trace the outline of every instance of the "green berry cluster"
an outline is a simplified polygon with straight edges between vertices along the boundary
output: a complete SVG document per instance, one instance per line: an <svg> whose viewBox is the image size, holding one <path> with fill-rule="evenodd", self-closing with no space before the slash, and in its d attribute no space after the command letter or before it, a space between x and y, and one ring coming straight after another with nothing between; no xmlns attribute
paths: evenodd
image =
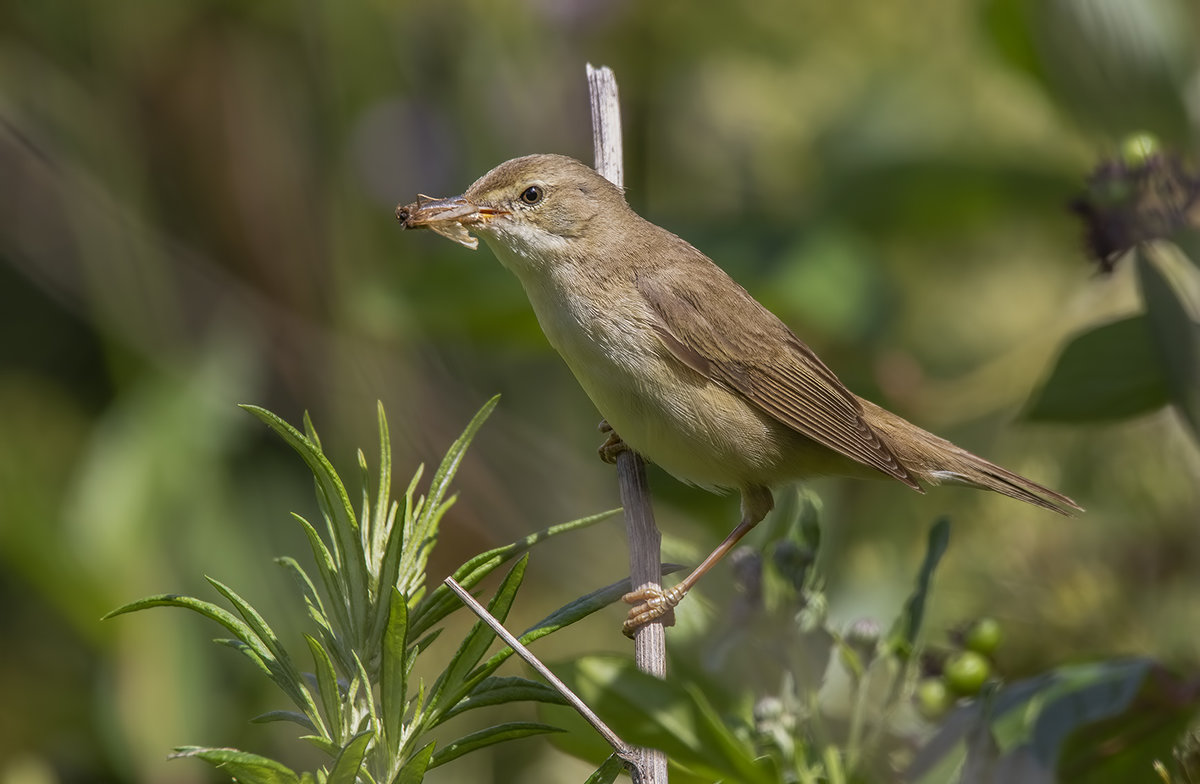
<svg viewBox="0 0 1200 784"><path fill-rule="evenodd" d="M985 617L975 621L964 628L951 633L952 649L942 652L930 653L922 660L923 676L916 686L914 698L919 714L931 721L939 719L959 700L975 697L994 676L993 654L1002 640L1002 628L997 620Z"/></svg>

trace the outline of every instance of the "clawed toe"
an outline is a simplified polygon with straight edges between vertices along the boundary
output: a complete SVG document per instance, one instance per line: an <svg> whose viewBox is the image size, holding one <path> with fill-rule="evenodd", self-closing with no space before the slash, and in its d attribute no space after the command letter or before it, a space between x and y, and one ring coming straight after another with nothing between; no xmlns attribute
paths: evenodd
<svg viewBox="0 0 1200 784"><path fill-rule="evenodd" d="M602 420L598 427L600 432L609 434L604 442L598 449L598 454L603 461L610 464L615 464L619 455L623 452L628 451L629 447L625 443L606 421Z"/></svg>
<svg viewBox="0 0 1200 784"><path fill-rule="evenodd" d="M638 628L662 618L663 626L673 626L675 622L673 609L681 600L683 595L675 590L665 591L660 586L647 586L626 594L621 598L632 606L621 630L626 636L632 638Z"/></svg>

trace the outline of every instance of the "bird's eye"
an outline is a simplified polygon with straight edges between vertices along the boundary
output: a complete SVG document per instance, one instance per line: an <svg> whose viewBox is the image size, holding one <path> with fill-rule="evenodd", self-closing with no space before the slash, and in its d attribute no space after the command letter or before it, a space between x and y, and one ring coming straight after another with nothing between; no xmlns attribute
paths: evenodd
<svg viewBox="0 0 1200 784"><path fill-rule="evenodd" d="M541 187L535 185L527 188L520 194L520 200L527 205L534 205L540 202L543 197L543 191Z"/></svg>

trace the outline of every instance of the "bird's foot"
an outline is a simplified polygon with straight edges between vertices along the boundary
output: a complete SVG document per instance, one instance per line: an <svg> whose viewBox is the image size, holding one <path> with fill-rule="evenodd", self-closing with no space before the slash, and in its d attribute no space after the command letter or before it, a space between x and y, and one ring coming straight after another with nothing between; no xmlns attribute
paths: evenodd
<svg viewBox="0 0 1200 784"><path fill-rule="evenodd" d="M602 420L598 426L599 432L607 434L607 439L598 449L598 454L603 461L610 464L616 464L618 455L625 451L629 451L629 448L606 420Z"/></svg>
<svg viewBox="0 0 1200 784"><path fill-rule="evenodd" d="M686 592L679 586L665 592L660 586L652 585L623 595L623 601L632 605L621 631L631 639L638 628L662 618L664 626L673 626L675 622L673 608L679 604Z"/></svg>

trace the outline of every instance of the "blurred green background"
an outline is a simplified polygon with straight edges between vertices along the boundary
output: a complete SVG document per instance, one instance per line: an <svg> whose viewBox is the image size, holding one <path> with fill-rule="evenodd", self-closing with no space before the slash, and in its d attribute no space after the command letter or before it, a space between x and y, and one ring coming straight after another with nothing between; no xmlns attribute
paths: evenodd
<svg viewBox="0 0 1200 784"><path fill-rule="evenodd" d="M220 780L199 762L165 760L175 744L234 745L302 764L311 756L284 728L246 723L280 700L238 657L207 642L218 630L182 613L152 613L100 624L103 613L141 595L169 591L211 597L202 574L231 584L294 637L288 580L268 559L306 548L288 513L316 514L306 469L235 403L261 403L294 422L309 410L337 467L354 477L356 447L375 455L374 400L390 413L398 479L439 455L488 396L505 395L469 455L434 568L436 578L478 550L617 504L613 472L595 458L598 415L541 335L518 284L483 248L475 254L427 233L401 234L392 209L420 193L451 196L501 160L538 151L592 158L584 62L613 66L622 90L628 197L635 209L698 245L793 327L854 390L967 447L1071 495L1090 511L1068 520L992 495L948 488L922 497L895 483L817 481L826 508L824 562L835 619L892 618L917 566L929 521L945 512L954 520L952 545L934 588L930 629L986 613L1006 625L1000 665L1013 678L1086 657L1141 652L1184 667L1200 659L1196 606L1200 590L1200 457L1173 413L1087 428L1022 424L1019 412L1068 336L1139 307L1128 268L1103 278L1086 261L1080 228L1065 208L1091 167L1128 132L1147 129L1178 149L1195 149L1200 112L1200 15L1190 0L801 0L729 4L547 0L499 3L1 0L0 34L0 784ZM517 628L623 573L624 551L616 521L536 551L510 626ZM736 498L712 496L652 473L668 559L687 560L712 547L736 520ZM449 765L430 781L581 781L588 768L532 739ZM544 647L547 660L594 650L627 650L616 608ZM719 612L728 574L711 577L687 613Z"/></svg>

